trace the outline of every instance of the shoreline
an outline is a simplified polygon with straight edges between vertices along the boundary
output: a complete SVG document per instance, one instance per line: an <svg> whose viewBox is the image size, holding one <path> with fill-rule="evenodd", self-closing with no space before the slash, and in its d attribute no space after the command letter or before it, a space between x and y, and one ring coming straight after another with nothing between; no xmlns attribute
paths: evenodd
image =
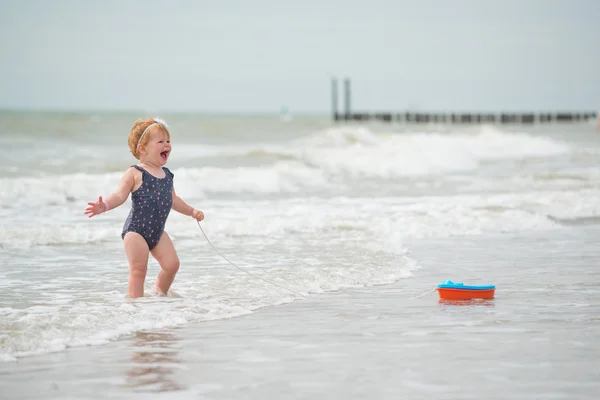
<svg viewBox="0 0 600 400"><path fill-rule="evenodd" d="M365 398L480 398L483 391L487 398L592 399L600 388L600 374L595 367L600 351L596 345L600 336L597 273L595 266L600 261L593 239L600 231L599 226L585 226L560 231L452 238L414 242L407 245L422 268L413 272L413 277L390 284L312 295L309 299L262 309L244 316L137 334L97 347L70 348L62 352L20 359L16 362L0 364L0 374L5 382L3 394L11 399L50 398L143 398L152 392L152 398L262 399L271 397L352 399ZM496 283L495 300L462 306L440 302L436 292L411 300L446 278L473 283Z"/></svg>

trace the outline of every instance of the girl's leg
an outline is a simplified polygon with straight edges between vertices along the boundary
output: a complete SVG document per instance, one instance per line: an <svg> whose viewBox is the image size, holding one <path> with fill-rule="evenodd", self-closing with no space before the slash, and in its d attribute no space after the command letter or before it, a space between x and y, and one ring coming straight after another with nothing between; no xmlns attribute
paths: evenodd
<svg viewBox="0 0 600 400"><path fill-rule="evenodd" d="M156 282L156 289L162 294L166 295L172 283L179 268L180 263L171 239L166 232L163 232L158 244L152 249L151 253L158 262L160 264L161 270L158 275Z"/></svg>
<svg viewBox="0 0 600 400"><path fill-rule="evenodd" d="M127 232L124 238L124 245L129 264L130 269L128 287L129 297L133 298L142 297L144 294L144 283L146 275L149 253L149 249L145 240L140 234L133 232Z"/></svg>

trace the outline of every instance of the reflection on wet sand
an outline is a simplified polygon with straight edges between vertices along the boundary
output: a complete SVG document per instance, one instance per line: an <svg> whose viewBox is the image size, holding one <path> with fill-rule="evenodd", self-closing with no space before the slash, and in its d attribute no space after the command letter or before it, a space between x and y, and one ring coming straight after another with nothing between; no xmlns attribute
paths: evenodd
<svg viewBox="0 0 600 400"><path fill-rule="evenodd" d="M185 389L183 385L177 383L173 377L174 370L178 368L181 362L178 356L178 343L180 339L172 333L160 332L137 332L132 342L133 350L131 354L133 365L126 370L126 382L125 386L135 388L136 390L150 392L160 392L175 391Z"/></svg>
<svg viewBox="0 0 600 400"><path fill-rule="evenodd" d="M440 305L459 306L479 306L494 307L495 305L493 299L479 299L461 300L457 300L439 299L438 302Z"/></svg>

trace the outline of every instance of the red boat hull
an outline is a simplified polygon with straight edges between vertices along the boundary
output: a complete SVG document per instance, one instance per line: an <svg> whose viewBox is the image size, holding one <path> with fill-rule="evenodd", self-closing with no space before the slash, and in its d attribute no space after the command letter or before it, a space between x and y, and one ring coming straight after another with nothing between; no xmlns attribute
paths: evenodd
<svg viewBox="0 0 600 400"><path fill-rule="evenodd" d="M444 288L437 288L440 299L453 300L459 300L482 299L494 299L495 289L473 290L464 289Z"/></svg>

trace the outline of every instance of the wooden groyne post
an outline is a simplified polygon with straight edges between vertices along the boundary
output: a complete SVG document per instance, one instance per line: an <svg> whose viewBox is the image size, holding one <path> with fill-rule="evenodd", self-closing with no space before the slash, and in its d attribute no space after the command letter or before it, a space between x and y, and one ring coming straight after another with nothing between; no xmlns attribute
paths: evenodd
<svg viewBox="0 0 600 400"><path fill-rule="evenodd" d="M385 111L377 112L352 112L351 107L351 83L349 78L344 78L344 110L341 115L338 110L338 89L337 78L333 77L331 81L332 113L334 121L357 121L364 122L373 121L384 122L415 123L474 124L488 123L493 124L521 124L566 123L594 121L598 116L598 112L592 110L576 112L568 111L526 112L450 112L445 113L400 111L394 112Z"/></svg>

